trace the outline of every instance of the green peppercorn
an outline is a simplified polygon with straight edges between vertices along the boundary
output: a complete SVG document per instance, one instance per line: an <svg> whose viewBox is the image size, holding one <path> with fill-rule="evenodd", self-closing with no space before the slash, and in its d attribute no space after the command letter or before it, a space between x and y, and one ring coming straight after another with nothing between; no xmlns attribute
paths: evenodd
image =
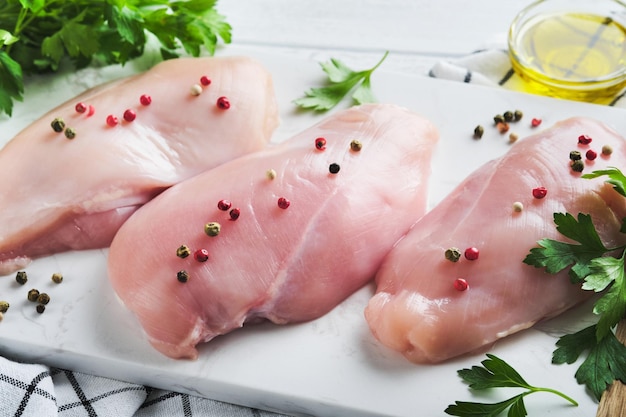
<svg viewBox="0 0 626 417"><path fill-rule="evenodd" d="M36 302L37 301L40 294L40 292L36 289L33 289L29 290L27 295L27 299L32 302Z"/></svg>
<svg viewBox="0 0 626 417"><path fill-rule="evenodd" d="M572 163L571 167L573 171L578 172L582 172L584 169L584 162L581 160L576 160Z"/></svg>
<svg viewBox="0 0 626 417"><path fill-rule="evenodd" d="M50 301L50 296L46 293L40 293L38 296L36 301L41 304L47 305Z"/></svg>
<svg viewBox="0 0 626 417"><path fill-rule="evenodd" d="M570 160L574 161L583 159L580 151L571 151L569 155Z"/></svg>
<svg viewBox="0 0 626 417"><path fill-rule="evenodd" d="M46 306L42 304L38 304L36 307L36 309L37 313L41 314L45 311L46 307Z"/></svg>
<svg viewBox="0 0 626 417"><path fill-rule="evenodd" d="M446 259L452 262L457 262L460 258L461 257L461 253L459 249L455 247L452 247L446 250L444 255Z"/></svg>
<svg viewBox="0 0 626 417"><path fill-rule="evenodd" d="M494 120L494 124L503 123L505 122L504 116L500 115L502 114L498 114L492 119Z"/></svg>
<svg viewBox="0 0 626 417"><path fill-rule="evenodd" d="M185 245L181 245L178 249L177 248L176 255L181 258L185 258L189 256L191 253L191 251L189 247Z"/></svg>
<svg viewBox="0 0 626 417"><path fill-rule="evenodd" d="M63 281L63 275L60 273L53 273L51 278L54 283L59 284Z"/></svg>
<svg viewBox="0 0 626 417"><path fill-rule="evenodd" d="M69 139L74 139L76 135L76 132L74 128L70 127L68 127L65 131L65 136Z"/></svg>
<svg viewBox="0 0 626 417"><path fill-rule="evenodd" d="M56 118L51 122L51 126L54 131L58 133L62 132L65 128L65 123L63 119L61 118Z"/></svg>
<svg viewBox="0 0 626 417"><path fill-rule="evenodd" d="M609 145L604 145L602 148L602 154L605 155L611 155L613 151L612 147Z"/></svg>
<svg viewBox="0 0 626 417"><path fill-rule="evenodd" d="M477 125L474 130L474 137L478 139L482 138L483 134L484 134L484 130L483 126L479 125Z"/></svg>
<svg viewBox="0 0 626 417"><path fill-rule="evenodd" d="M362 144L360 141L356 140L352 140L350 144L351 151L358 152L362 149Z"/></svg>
<svg viewBox="0 0 626 417"><path fill-rule="evenodd" d="M28 280L28 279L27 275L25 271L18 271L16 275L16 280L20 285L24 285Z"/></svg>
<svg viewBox="0 0 626 417"><path fill-rule="evenodd" d="M503 113L504 120L507 122L510 122L514 120L514 116L513 112L509 111L507 111Z"/></svg>
<svg viewBox="0 0 626 417"><path fill-rule="evenodd" d="M513 114L514 118L514 121L518 121L522 119L523 115L522 111L519 110L515 110Z"/></svg>
<svg viewBox="0 0 626 417"><path fill-rule="evenodd" d="M0 313L6 313L10 306L8 302L3 300L1 301L0 302Z"/></svg>
<svg viewBox="0 0 626 417"><path fill-rule="evenodd" d="M189 279L189 275L187 271L182 270L177 273L177 277L178 281L182 283L186 283Z"/></svg>
<svg viewBox="0 0 626 417"><path fill-rule="evenodd" d="M206 224L205 223L204 229L205 233L209 236L214 237L219 235L221 229L221 225L219 223L215 222L210 222Z"/></svg>

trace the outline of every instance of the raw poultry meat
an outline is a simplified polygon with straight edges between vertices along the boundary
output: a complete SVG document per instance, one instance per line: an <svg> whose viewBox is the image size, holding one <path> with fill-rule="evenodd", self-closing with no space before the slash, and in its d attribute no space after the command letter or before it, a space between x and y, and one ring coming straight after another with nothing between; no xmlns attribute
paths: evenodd
<svg viewBox="0 0 626 417"><path fill-rule="evenodd" d="M153 346L162 353L173 358L197 358L196 345L240 327L245 323L269 320L278 324L306 321L323 315L352 293L372 279L384 256L398 239L426 209L427 187L431 157L438 139L437 130L426 119L398 106L373 104L351 108L329 117L287 141L266 150L239 158L172 187L137 211L122 227L111 245L108 266L112 286L128 309L135 313ZM176 255L180 246L186 246L190 255L183 259ZM216 227L213 223L220 223L219 235L212 237Z"/></svg>
<svg viewBox="0 0 626 417"><path fill-rule="evenodd" d="M278 124L278 115L271 76L258 62L246 57L176 59L160 63L145 73L94 88L54 109L22 131L0 151L0 276L26 266L32 258L68 250L107 247L121 224L140 206L171 185L241 155L264 148Z"/></svg>
<svg viewBox="0 0 626 417"><path fill-rule="evenodd" d="M599 122L584 118L572 118L516 143L504 156L481 167L466 179L434 209L420 219L388 255L376 277L376 293L366 308L365 315L372 332L379 341L417 363L435 363L467 353L488 349L496 340L529 327L540 320L555 316L585 299L590 293L570 283L566 271L555 276L522 262L540 238L564 240L555 227L552 213L590 214L607 248L626 239L619 231L626 209L623 198L601 179L580 179L581 174L571 168L570 151L580 151L585 165L584 172L626 164L626 143L622 137ZM458 248L461 258L456 262L449 261L444 253L451 248ZM594 161L584 160L588 149L596 150L598 156ZM593 141L587 145L577 143L580 135L588 135ZM614 152L609 156L600 154L603 145L610 145ZM542 193L542 186L547 192L542 199Z"/></svg>

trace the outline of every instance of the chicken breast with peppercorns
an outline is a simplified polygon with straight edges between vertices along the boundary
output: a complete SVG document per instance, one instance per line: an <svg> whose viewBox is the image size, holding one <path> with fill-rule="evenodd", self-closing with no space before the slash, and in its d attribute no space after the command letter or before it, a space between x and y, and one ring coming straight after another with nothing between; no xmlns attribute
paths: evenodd
<svg viewBox="0 0 626 417"><path fill-rule="evenodd" d="M0 151L0 275L9 273L25 266L32 258L74 249L100 248L108 246L119 227L137 208L171 185L239 156L265 147L278 123L278 114L271 76L257 61L243 57L175 59L161 63L145 73L97 87L54 109L21 132Z"/></svg>
<svg viewBox="0 0 626 417"><path fill-rule="evenodd" d="M553 213L590 214L602 239L609 248L626 241L626 236L618 231L626 214L625 199L600 179L581 179L581 162L588 171L626 165L626 140L600 122L583 118L570 118L549 129L515 143L506 155L481 167L461 183L453 192L421 219L388 255L376 277L377 291L366 308L365 315L372 332L381 343L403 354L415 363L439 362L470 352L488 349L498 339L527 328L541 320L555 316L588 298L591 292L571 284L566 271L552 275L523 262L530 250L543 238L562 240L566 238L555 229ZM613 150L612 155L601 154L600 149L608 144ZM580 156L584 161L572 162L569 155L573 150L573 160Z"/></svg>
<svg viewBox="0 0 626 417"><path fill-rule="evenodd" d="M431 160L438 138L436 128L423 117L393 105L364 105L340 112L275 147L236 159L172 187L138 210L121 228L110 248L108 266L111 284L128 309L135 313L153 346L165 355L175 358L196 358L196 345L241 327L244 323L268 320L278 324L307 321L321 316L372 279L384 256L417 218L426 211L427 187Z"/></svg>

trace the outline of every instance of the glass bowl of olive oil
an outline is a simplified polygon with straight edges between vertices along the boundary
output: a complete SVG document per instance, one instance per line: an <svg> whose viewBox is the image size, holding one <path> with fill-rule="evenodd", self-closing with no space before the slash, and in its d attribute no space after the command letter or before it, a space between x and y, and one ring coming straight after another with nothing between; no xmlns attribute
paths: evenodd
<svg viewBox="0 0 626 417"><path fill-rule="evenodd" d="M509 53L514 70L525 82L525 87L529 92L574 100L605 103L626 87L626 3L619 0L541 0L533 3L519 13L510 26L508 41Z"/></svg>

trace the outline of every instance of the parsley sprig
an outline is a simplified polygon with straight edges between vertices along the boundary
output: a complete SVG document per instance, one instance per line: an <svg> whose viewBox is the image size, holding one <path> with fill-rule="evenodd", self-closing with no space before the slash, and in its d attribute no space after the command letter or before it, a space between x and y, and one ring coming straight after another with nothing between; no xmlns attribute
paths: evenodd
<svg viewBox="0 0 626 417"><path fill-rule="evenodd" d="M559 391L549 388L535 387L526 382L522 376L512 367L503 360L492 354L487 354L488 359L481 362L483 366L474 366L470 369L463 369L458 371L459 376L465 381L469 383L469 387L476 390L481 390L505 387L522 388L526 390L504 401L493 403L485 403L457 401L446 408L445 413L453 416L468 417L474 416L487 417L496 417L508 409L508 417L523 417L527 415L524 399L528 395L539 392L547 392L560 396L577 407L577 402Z"/></svg>
<svg viewBox="0 0 626 417"><path fill-rule="evenodd" d="M371 75L382 63L388 55L388 50L378 63L373 67L369 69L361 71L354 71L338 59L332 58L328 62L320 63L323 70L327 75L329 83L324 87L311 88L305 92L305 96L294 101L297 106L306 109L312 109L316 111L327 111L334 107L346 96L353 90L352 99L357 104L370 103L376 101L371 88Z"/></svg>
<svg viewBox="0 0 626 417"><path fill-rule="evenodd" d="M538 243L539 247L531 249L523 262L554 274L570 267L568 274L573 284L581 284L582 289L602 293L601 297L595 302L593 312L600 317L597 323L574 334L562 336L557 343L557 348L553 353L552 362L558 364L566 363L571 364L586 352L586 357L576 372L575 376L578 382L587 386L599 400L606 389L616 380L626 383L626 348L616 337L612 329L626 316L626 274L625 267L626 245L607 249L600 239L590 216L579 212L577 218L568 213L554 213L554 219L558 232L578 243L567 243L549 239L541 239ZM606 182L612 185L615 191L626 198L626 177L618 168L609 168L604 170L598 170L582 176L587 179L608 176ZM623 219L620 231L626 233L626 219Z"/></svg>
<svg viewBox="0 0 626 417"><path fill-rule="evenodd" d="M107 64L122 64L143 54L150 33L160 42L162 59L177 57L181 49L193 56L198 56L203 48L213 55L219 39L226 43L231 42L231 27L215 9L217 0L184 0L176 1L154 0L5 0L0 3L0 113L12 114L14 102L23 100L25 75L55 71L66 56L76 68L82 68L92 63L95 58Z"/></svg>

